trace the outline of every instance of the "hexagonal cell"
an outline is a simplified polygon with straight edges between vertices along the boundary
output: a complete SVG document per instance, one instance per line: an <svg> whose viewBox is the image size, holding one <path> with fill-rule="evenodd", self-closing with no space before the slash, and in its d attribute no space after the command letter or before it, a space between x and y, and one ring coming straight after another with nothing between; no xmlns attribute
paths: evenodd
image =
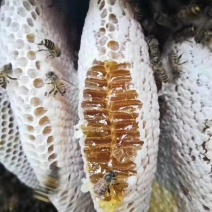
<svg viewBox="0 0 212 212"><path fill-rule="evenodd" d="M115 31L115 26L113 24L109 23L107 23L106 26L107 30L111 32Z"/></svg>
<svg viewBox="0 0 212 212"><path fill-rule="evenodd" d="M36 6L36 0L28 0L28 1L32 6Z"/></svg>
<svg viewBox="0 0 212 212"><path fill-rule="evenodd" d="M7 17L5 21L6 21L6 26L9 27L11 23L12 19L9 17Z"/></svg>
<svg viewBox="0 0 212 212"><path fill-rule="evenodd" d="M110 5L114 5L115 4L115 0L107 0L107 1Z"/></svg>
<svg viewBox="0 0 212 212"><path fill-rule="evenodd" d="M40 13L40 8L36 7L35 10L35 11L39 17Z"/></svg>
<svg viewBox="0 0 212 212"><path fill-rule="evenodd" d="M20 27L19 23L17 22L12 22L10 27L12 32L16 32L19 31Z"/></svg>
<svg viewBox="0 0 212 212"><path fill-rule="evenodd" d="M112 41L109 41L107 45L109 47L107 48L111 48L110 49L115 51L119 49L119 43L115 41L111 40Z"/></svg>
<svg viewBox="0 0 212 212"><path fill-rule="evenodd" d="M32 10L31 15L34 20L36 20L37 16L37 14L33 11Z"/></svg>
<svg viewBox="0 0 212 212"><path fill-rule="evenodd" d="M53 136L49 136L47 139L47 141L48 145L52 144L54 140Z"/></svg>
<svg viewBox="0 0 212 212"><path fill-rule="evenodd" d="M27 63L28 65L28 61L25 57L21 57L17 59L16 62L16 66L26 67Z"/></svg>
<svg viewBox="0 0 212 212"><path fill-rule="evenodd" d="M40 61L36 61L35 64L36 67L39 71L40 69Z"/></svg>
<svg viewBox="0 0 212 212"><path fill-rule="evenodd" d="M34 26L33 21L31 18L27 18L27 22L29 26L33 27Z"/></svg>
<svg viewBox="0 0 212 212"><path fill-rule="evenodd" d="M19 7L17 10L17 14L23 17L26 17L27 13L25 9L23 7Z"/></svg>
<svg viewBox="0 0 212 212"><path fill-rule="evenodd" d="M36 55L34 51L28 51L27 54L27 58L31 60L35 60L36 59Z"/></svg>
<svg viewBox="0 0 212 212"><path fill-rule="evenodd" d="M36 97L32 97L34 98L31 98L30 103L32 106L38 106L42 104L42 100Z"/></svg>
<svg viewBox="0 0 212 212"><path fill-rule="evenodd" d="M118 22L118 20L115 14L110 14L109 17L109 21L115 24L119 23Z"/></svg>
<svg viewBox="0 0 212 212"><path fill-rule="evenodd" d="M44 81L40 78L36 78L33 82L34 87L37 88L42 88L44 85Z"/></svg>
<svg viewBox="0 0 212 212"><path fill-rule="evenodd" d="M34 112L35 116L40 117L38 116L43 116L47 111L47 109L43 107L39 107L35 109Z"/></svg>
<svg viewBox="0 0 212 212"><path fill-rule="evenodd" d="M45 127L42 133L44 134L42 135L47 135L51 133L52 130L51 126L46 126L48 127Z"/></svg>
<svg viewBox="0 0 212 212"><path fill-rule="evenodd" d="M106 17L108 13L106 8L104 8L101 13L101 18L105 18Z"/></svg>
<svg viewBox="0 0 212 212"><path fill-rule="evenodd" d="M36 4L35 1L32 1L33 3L31 3L31 1L28 2L28 1L23 1L23 5L26 10L30 11L32 9L32 6L31 5L33 5L34 6ZM30 4L31 3L31 5ZM30 2L30 3L29 2Z"/></svg>
<svg viewBox="0 0 212 212"><path fill-rule="evenodd" d="M57 158L57 154L54 153L52 154L48 157L48 161L52 161L56 159Z"/></svg>
<svg viewBox="0 0 212 212"><path fill-rule="evenodd" d="M19 39L18 38L15 42L15 44L16 48L20 49L24 47L25 44L23 40Z"/></svg>
<svg viewBox="0 0 212 212"><path fill-rule="evenodd" d="M100 10L102 10L103 9L105 5L105 1L103 0L100 2L99 9Z"/></svg>
<svg viewBox="0 0 212 212"><path fill-rule="evenodd" d="M41 126L43 126L49 124L50 122L49 118L46 116L44 116L44 117L40 119L39 124Z"/></svg>
<svg viewBox="0 0 212 212"><path fill-rule="evenodd" d="M29 90L28 89L28 88L24 86L20 86L19 89L19 94L26 95L27 95Z"/></svg>
<svg viewBox="0 0 212 212"><path fill-rule="evenodd" d="M34 43L35 39L35 35L30 33L31 34L27 34L26 37L28 42L33 43Z"/></svg>

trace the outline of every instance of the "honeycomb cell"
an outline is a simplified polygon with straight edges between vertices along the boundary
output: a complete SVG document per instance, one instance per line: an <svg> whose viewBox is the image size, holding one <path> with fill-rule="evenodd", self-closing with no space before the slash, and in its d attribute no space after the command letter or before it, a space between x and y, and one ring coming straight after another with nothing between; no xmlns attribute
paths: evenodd
<svg viewBox="0 0 212 212"><path fill-rule="evenodd" d="M34 132L34 127L30 125L27 125L27 129L30 133Z"/></svg>
<svg viewBox="0 0 212 212"><path fill-rule="evenodd" d="M51 126L46 126L48 127L45 127L43 131L43 135L47 135L51 133L52 129Z"/></svg>
<svg viewBox="0 0 212 212"><path fill-rule="evenodd" d="M54 140L53 136L49 136L47 139L47 141L48 145L52 144Z"/></svg>
<svg viewBox="0 0 212 212"><path fill-rule="evenodd" d="M113 32L111 31L115 31L115 26L111 23L107 23L106 26L107 30Z"/></svg>
<svg viewBox="0 0 212 212"><path fill-rule="evenodd" d="M21 49L23 48L25 44L23 40L19 39L15 41L15 44L16 48Z"/></svg>
<svg viewBox="0 0 212 212"><path fill-rule="evenodd" d="M36 0L28 0L28 1L32 6L36 6Z"/></svg>
<svg viewBox="0 0 212 212"><path fill-rule="evenodd" d="M107 48L111 48L110 49L115 51L119 49L119 43L115 41L109 41L107 45L109 47Z"/></svg>
<svg viewBox="0 0 212 212"><path fill-rule="evenodd" d="M12 53L13 59L17 59L17 58L19 54L20 53L16 50L15 49Z"/></svg>
<svg viewBox="0 0 212 212"><path fill-rule="evenodd" d="M35 64L36 67L39 71L41 66L40 65L40 61L36 61Z"/></svg>
<svg viewBox="0 0 212 212"><path fill-rule="evenodd" d="M14 130L12 129L10 129L8 133L9 135L13 135L14 134Z"/></svg>
<svg viewBox="0 0 212 212"><path fill-rule="evenodd" d="M2 113L6 113L7 109L6 107L3 107L1 110Z"/></svg>
<svg viewBox="0 0 212 212"><path fill-rule="evenodd" d="M32 6L31 5L33 5L34 7L35 1L34 1L34 4L31 3L31 1L23 1L23 5L24 7L27 11L30 11L32 9ZM31 5L30 4L31 3ZM33 1L32 1L33 2ZM30 2L30 3L29 2Z"/></svg>
<svg viewBox="0 0 212 212"><path fill-rule="evenodd" d="M30 33L31 31L31 29L29 25L23 24L22 27L23 32L26 33Z"/></svg>
<svg viewBox="0 0 212 212"><path fill-rule="evenodd" d="M10 128L13 128L14 127L13 123L11 123L7 126Z"/></svg>
<svg viewBox="0 0 212 212"><path fill-rule="evenodd" d="M24 120L27 122L33 122L33 116L29 115L30 114L27 114L23 115Z"/></svg>
<svg viewBox="0 0 212 212"><path fill-rule="evenodd" d="M34 26L33 21L31 18L27 18L27 22L29 26L33 27Z"/></svg>
<svg viewBox="0 0 212 212"><path fill-rule="evenodd" d="M19 89L19 93L23 95L27 95L29 90L28 89L28 88L24 86L20 86Z"/></svg>
<svg viewBox="0 0 212 212"><path fill-rule="evenodd" d="M2 120L5 120L7 117L7 115L5 114L2 115Z"/></svg>
<svg viewBox="0 0 212 212"><path fill-rule="evenodd" d="M100 28L99 31L99 37L104 36L106 32L105 28Z"/></svg>
<svg viewBox="0 0 212 212"><path fill-rule="evenodd" d="M19 57L21 58L17 58L16 63L16 65L22 67L26 67L26 66L28 63L27 59L24 57Z"/></svg>
<svg viewBox="0 0 212 212"><path fill-rule="evenodd" d="M108 13L106 8L104 8L101 13L101 17L104 18L106 17Z"/></svg>
<svg viewBox="0 0 212 212"><path fill-rule="evenodd" d="M101 47L100 49L99 47L99 51L101 55L104 55L106 52L106 48L105 47Z"/></svg>
<svg viewBox="0 0 212 212"><path fill-rule="evenodd" d="M103 0L100 2L99 9L100 10L102 10L103 9L105 5L105 1Z"/></svg>
<svg viewBox="0 0 212 212"><path fill-rule="evenodd" d="M33 43L34 43L35 39L35 38L34 34L30 34L32 33L26 35L26 37L28 42Z"/></svg>
<svg viewBox="0 0 212 212"><path fill-rule="evenodd" d="M33 82L34 87L37 88L42 88L44 85L44 81L40 78L36 78Z"/></svg>
<svg viewBox="0 0 212 212"><path fill-rule="evenodd" d="M54 150L54 146L52 145L48 147L48 152L49 154L53 152Z"/></svg>
<svg viewBox="0 0 212 212"><path fill-rule="evenodd" d="M37 77L38 75L37 70L33 69L29 69L27 72L27 75L31 78L33 79Z"/></svg>
<svg viewBox="0 0 212 212"><path fill-rule="evenodd" d="M33 141L36 140L36 139L34 135L28 135L28 138Z"/></svg>
<svg viewBox="0 0 212 212"><path fill-rule="evenodd" d="M7 123L8 122L5 121L1 122L1 125L4 127L8 126L7 125Z"/></svg>
<svg viewBox="0 0 212 212"><path fill-rule="evenodd" d="M12 19L9 17L7 17L6 22L6 26L9 27L11 23Z"/></svg>
<svg viewBox="0 0 212 212"><path fill-rule="evenodd" d="M48 110L43 107L39 107L37 108L36 108L34 112L35 116L39 117L44 115L47 111Z"/></svg>
<svg viewBox="0 0 212 212"><path fill-rule="evenodd" d="M19 78L22 74L22 69L18 68L15 68L13 71L15 76L17 76Z"/></svg>
<svg viewBox="0 0 212 212"><path fill-rule="evenodd" d="M31 15L34 20L36 20L37 16L35 12L33 11L32 10Z"/></svg>
<svg viewBox="0 0 212 212"><path fill-rule="evenodd" d="M12 32L18 32L19 31L20 27L19 23L15 22L12 22L10 28Z"/></svg>
<svg viewBox="0 0 212 212"><path fill-rule="evenodd" d="M100 40L99 42L101 46L104 46L107 42L108 38L105 36L103 36Z"/></svg>
<svg viewBox="0 0 212 212"><path fill-rule="evenodd" d="M36 55L34 51L28 51L27 54L27 58L31 60L35 60L36 59Z"/></svg>
<svg viewBox="0 0 212 212"><path fill-rule="evenodd" d="M118 20L115 14L110 14L109 17L109 21L114 24L117 24L118 22Z"/></svg>
<svg viewBox="0 0 212 212"><path fill-rule="evenodd" d="M42 100L36 97L32 97L34 98L31 98L30 103L32 106L38 106L42 104Z"/></svg>
<svg viewBox="0 0 212 212"><path fill-rule="evenodd" d="M110 5L114 5L115 4L115 0L107 0L107 1Z"/></svg>
<svg viewBox="0 0 212 212"><path fill-rule="evenodd" d="M39 124L41 126L43 126L49 124L50 122L49 118L46 116L44 116L44 117L40 119Z"/></svg>
<svg viewBox="0 0 212 212"><path fill-rule="evenodd" d="M48 161L52 161L56 159L57 158L57 154L54 153L52 154L48 157Z"/></svg>
<svg viewBox="0 0 212 212"><path fill-rule="evenodd" d="M26 11L23 7L19 7L17 10L17 14L23 17L26 17L27 16L27 12Z"/></svg>
<svg viewBox="0 0 212 212"><path fill-rule="evenodd" d="M35 10L35 11L39 17L40 13L40 8L36 7Z"/></svg>

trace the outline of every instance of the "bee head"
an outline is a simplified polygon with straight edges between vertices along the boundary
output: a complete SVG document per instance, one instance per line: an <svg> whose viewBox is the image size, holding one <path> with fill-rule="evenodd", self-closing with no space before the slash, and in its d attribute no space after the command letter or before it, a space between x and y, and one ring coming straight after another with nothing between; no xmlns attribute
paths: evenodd
<svg viewBox="0 0 212 212"><path fill-rule="evenodd" d="M113 181L114 180L116 180L116 173L112 171L108 171L110 172L106 173L104 177L105 181L109 183Z"/></svg>
<svg viewBox="0 0 212 212"><path fill-rule="evenodd" d="M51 78L55 75L53 71L50 71L46 73L46 77L49 78Z"/></svg>
<svg viewBox="0 0 212 212"><path fill-rule="evenodd" d="M8 65L7 63L4 67L4 69L11 70L12 68L12 64L10 62Z"/></svg>

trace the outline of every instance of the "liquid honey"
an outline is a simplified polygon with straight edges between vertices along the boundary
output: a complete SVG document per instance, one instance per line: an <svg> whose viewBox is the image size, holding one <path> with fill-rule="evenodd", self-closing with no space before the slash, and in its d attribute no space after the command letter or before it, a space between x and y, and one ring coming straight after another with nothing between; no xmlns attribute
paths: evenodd
<svg viewBox="0 0 212 212"><path fill-rule="evenodd" d="M128 177L136 174L136 165L133 161L137 155L137 151L141 149L143 143L140 139L139 129L137 120L138 116L138 110L142 108L142 104L134 87L129 69L130 65L126 63L119 64L115 62L99 62L95 61L93 67L88 70L85 82L85 87L83 95L84 98L81 104L83 110L84 118L87 122L87 125L82 126L83 133L86 135L84 152L88 163L87 171L89 172L91 181L94 185L104 174L111 170L117 173L117 184L111 186L109 197L107 193L104 199L100 202L100 206L106 208L106 203L110 208L114 208L121 204L127 187L128 185L126 181ZM106 211L113 211L112 209Z"/></svg>

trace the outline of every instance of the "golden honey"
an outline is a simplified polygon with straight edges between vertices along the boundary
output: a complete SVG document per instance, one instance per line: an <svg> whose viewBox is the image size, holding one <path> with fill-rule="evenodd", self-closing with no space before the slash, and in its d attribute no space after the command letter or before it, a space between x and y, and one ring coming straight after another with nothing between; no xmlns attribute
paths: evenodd
<svg viewBox="0 0 212 212"><path fill-rule="evenodd" d="M82 126L83 133L86 135L84 151L88 166L87 170L89 173L91 182L95 184L98 180L102 178L104 174L111 170L117 173L117 184L111 186L109 197L107 196L100 202L100 206L106 208L105 203L111 208L117 207L122 202L127 186L127 179L128 177L136 174L136 165L134 161L137 155L137 151L141 149L143 143L140 139L140 135L138 123L139 111L142 107L142 103L138 98L138 94L134 87L130 73L130 65L126 63L119 64L115 62L99 62L95 61L93 67L88 70L85 82L85 88L83 92L83 100L81 104L83 110L84 118L87 124Z"/></svg>

